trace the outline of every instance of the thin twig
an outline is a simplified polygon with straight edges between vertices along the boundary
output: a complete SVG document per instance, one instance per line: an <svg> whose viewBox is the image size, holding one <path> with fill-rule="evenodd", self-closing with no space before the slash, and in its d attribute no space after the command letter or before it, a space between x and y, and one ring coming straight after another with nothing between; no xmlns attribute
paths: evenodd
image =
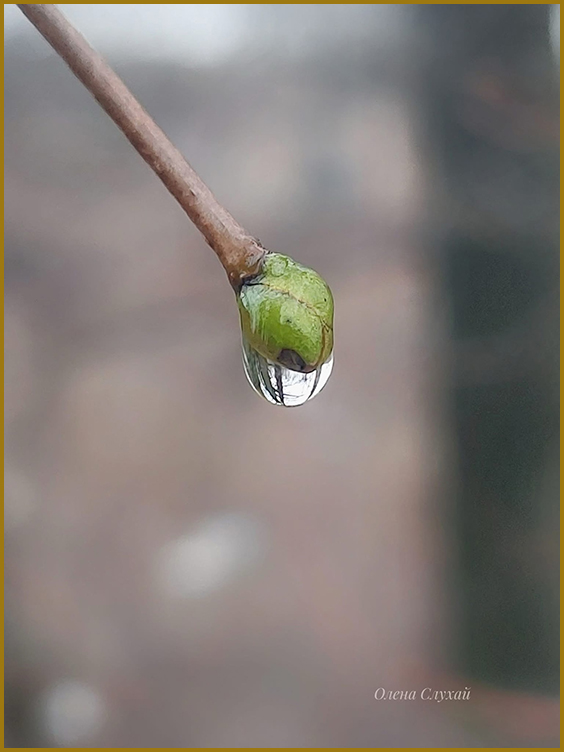
<svg viewBox="0 0 564 752"><path fill-rule="evenodd" d="M220 204L209 189L106 62L53 4L19 4L19 8L67 64L112 119L186 212L219 258L233 287L237 290L243 279L259 272L265 251L257 240L247 233Z"/></svg>

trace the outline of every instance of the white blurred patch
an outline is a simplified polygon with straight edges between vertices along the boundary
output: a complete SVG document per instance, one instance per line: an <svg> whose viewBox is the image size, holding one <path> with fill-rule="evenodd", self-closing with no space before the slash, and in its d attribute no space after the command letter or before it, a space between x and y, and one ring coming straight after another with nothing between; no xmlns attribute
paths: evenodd
<svg viewBox="0 0 564 752"><path fill-rule="evenodd" d="M103 54L115 54L140 59L180 59L196 64L214 64L228 58L243 46L246 37L247 25L244 5L206 4L63 4L58 7L95 48L99 48ZM23 32L29 35L33 29L16 5L7 3L4 7L5 35L7 39Z"/></svg>
<svg viewBox="0 0 564 752"><path fill-rule="evenodd" d="M40 705L40 718L41 724L57 746L68 746L87 740L100 730L106 721L107 713L106 705L101 697L94 689L83 683L71 680L66 680L51 686L42 697Z"/></svg>
<svg viewBox="0 0 564 752"><path fill-rule="evenodd" d="M265 534L259 522L251 516L241 513L226 513L206 520L187 534L169 543L159 552L157 564L158 581L161 588L167 595L178 598L203 596L220 588L258 563L264 554L265 546Z"/></svg>
<svg viewBox="0 0 564 752"><path fill-rule="evenodd" d="M554 55L559 61L560 57L560 4L556 5L552 5L550 15L550 35L551 43Z"/></svg>
<svg viewBox="0 0 564 752"><path fill-rule="evenodd" d="M7 469L5 473L5 486L4 507L5 531L8 532L18 527L26 522L30 517L36 505L35 494L35 490L32 483L23 475L12 469Z"/></svg>

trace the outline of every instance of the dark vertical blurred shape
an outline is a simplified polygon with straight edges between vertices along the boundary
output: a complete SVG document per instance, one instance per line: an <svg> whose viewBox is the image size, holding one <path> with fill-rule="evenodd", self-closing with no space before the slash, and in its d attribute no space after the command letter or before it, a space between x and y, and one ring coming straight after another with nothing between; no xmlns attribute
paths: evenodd
<svg viewBox="0 0 564 752"><path fill-rule="evenodd" d="M443 182L445 204L441 270L451 315L452 351L452 426L458 453L455 508L457 558L453 594L459 606L455 635L456 670L469 680L500 688L552 695L558 692L558 445L559 183L558 62L551 49L549 31L551 5L426 5L416 11L429 49L423 85L432 151Z"/></svg>

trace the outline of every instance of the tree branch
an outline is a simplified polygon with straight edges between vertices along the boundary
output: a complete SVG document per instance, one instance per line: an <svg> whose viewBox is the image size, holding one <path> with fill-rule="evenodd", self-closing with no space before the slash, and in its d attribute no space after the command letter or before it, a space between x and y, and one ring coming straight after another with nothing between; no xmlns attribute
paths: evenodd
<svg viewBox="0 0 564 752"><path fill-rule="evenodd" d="M121 80L105 61L54 5L40 4L19 4L19 8L67 64L112 119L182 207L218 256L233 287L237 290L244 279L259 272L265 251L257 240L250 236L221 205L181 154L143 108Z"/></svg>

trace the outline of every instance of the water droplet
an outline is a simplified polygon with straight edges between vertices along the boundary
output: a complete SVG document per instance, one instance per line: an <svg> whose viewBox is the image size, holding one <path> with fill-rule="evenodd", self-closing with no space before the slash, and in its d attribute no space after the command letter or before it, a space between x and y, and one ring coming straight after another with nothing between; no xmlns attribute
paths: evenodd
<svg viewBox="0 0 564 752"><path fill-rule="evenodd" d="M313 398L323 389L331 374L333 366L333 355L316 371L309 373L302 373L292 370L266 359L250 346L243 337L243 362L245 373L250 384L257 393L273 404L288 407L298 406Z"/></svg>

